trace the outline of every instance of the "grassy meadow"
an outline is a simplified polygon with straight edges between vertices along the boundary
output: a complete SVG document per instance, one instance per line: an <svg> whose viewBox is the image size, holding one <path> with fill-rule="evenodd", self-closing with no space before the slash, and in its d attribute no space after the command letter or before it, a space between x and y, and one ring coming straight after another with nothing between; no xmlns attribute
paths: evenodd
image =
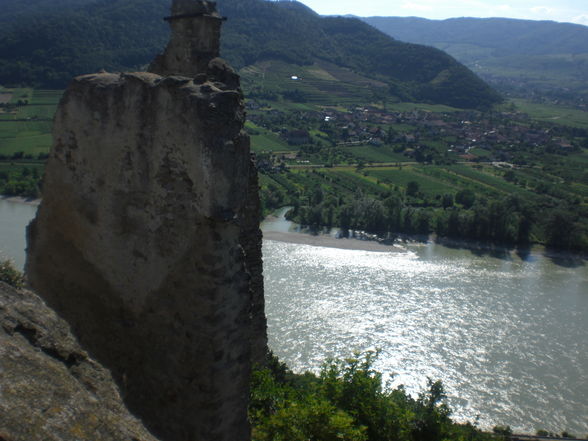
<svg viewBox="0 0 588 441"><path fill-rule="evenodd" d="M16 159L35 159L48 152L51 142L52 119L63 91L50 90L16 89L3 89L0 93L5 96L11 94L10 100L2 107L0 115L0 158L9 159L22 151L22 156Z"/></svg>
<svg viewBox="0 0 588 441"><path fill-rule="evenodd" d="M588 129L588 111L550 104L546 104L534 103L527 100L519 99L513 99L512 101L520 111L526 113L533 119L540 121L553 123L575 127L584 129Z"/></svg>

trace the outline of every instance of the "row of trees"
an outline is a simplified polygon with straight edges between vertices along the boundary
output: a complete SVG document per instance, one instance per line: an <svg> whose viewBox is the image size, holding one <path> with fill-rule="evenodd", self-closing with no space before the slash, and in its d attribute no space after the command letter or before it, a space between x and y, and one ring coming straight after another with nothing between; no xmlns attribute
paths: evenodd
<svg viewBox="0 0 588 441"><path fill-rule="evenodd" d="M524 246L538 242L555 248L579 252L588 252L588 228L576 211L564 203L549 205L528 201L514 195L494 199L478 196L467 188L455 194L440 195L436 198L422 199L416 183L409 183L406 189L398 189L379 195L367 195L359 191L350 197L326 193L320 185L298 191L271 184L262 190L262 199L266 212L284 205L291 205L295 208L289 215L292 220L315 229L337 227L343 230L359 230L385 237L401 234L426 235L433 233L441 237L461 239L513 246Z"/></svg>
<svg viewBox="0 0 588 441"><path fill-rule="evenodd" d="M5 171L0 171L0 194L8 196L18 196L32 199L40 197L40 175L38 167L24 167L19 170Z"/></svg>

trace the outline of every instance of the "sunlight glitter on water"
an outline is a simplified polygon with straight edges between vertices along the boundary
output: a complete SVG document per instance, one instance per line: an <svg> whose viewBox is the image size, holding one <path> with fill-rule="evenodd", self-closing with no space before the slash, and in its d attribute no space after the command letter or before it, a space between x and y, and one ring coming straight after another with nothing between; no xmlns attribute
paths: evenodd
<svg viewBox="0 0 588 441"><path fill-rule="evenodd" d="M541 255L533 255L524 262L517 257L499 258L429 244L409 245L401 252L385 253L327 248L268 241L264 244L264 269L270 344L275 353L296 370L317 370L328 357L349 357L355 351L382 350L376 367L387 375L395 373L394 384L406 384L408 392L417 393L426 385L426 377L443 380L457 419L473 421L479 414L482 427L508 423L517 431L533 432L538 429L560 432L566 429L577 435L588 434L588 266L561 267ZM0 257L12 257L20 268L24 263L24 230L37 208L0 200ZM284 223L280 231L290 228Z"/></svg>
<svg viewBox="0 0 588 441"><path fill-rule="evenodd" d="M527 263L517 258L500 259L432 245L410 247L404 252L385 253L327 248L267 241L264 246L264 268L271 349L295 370L318 369L326 357L350 357L354 350L381 349L376 367L388 375L395 374L394 385L404 384L410 393L418 393L426 384L427 377L443 380L458 418L472 420L481 415L480 424L488 428L496 424L508 424L517 429L532 432L540 428L556 431L571 430L580 433L588 432L588 385L588 347L586 341L588 309L588 272L586 268L562 268L541 257Z"/></svg>

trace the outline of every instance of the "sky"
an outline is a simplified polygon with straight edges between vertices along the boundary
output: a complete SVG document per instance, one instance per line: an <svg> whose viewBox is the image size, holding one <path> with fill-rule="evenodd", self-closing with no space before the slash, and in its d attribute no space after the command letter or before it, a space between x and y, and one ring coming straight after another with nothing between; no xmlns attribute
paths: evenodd
<svg viewBox="0 0 588 441"><path fill-rule="evenodd" d="M588 25L588 0L299 0L321 15L340 15L351 14L361 16L413 16L434 19L443 19L455 17L503 17L536 20L550 20Z"/></svg>

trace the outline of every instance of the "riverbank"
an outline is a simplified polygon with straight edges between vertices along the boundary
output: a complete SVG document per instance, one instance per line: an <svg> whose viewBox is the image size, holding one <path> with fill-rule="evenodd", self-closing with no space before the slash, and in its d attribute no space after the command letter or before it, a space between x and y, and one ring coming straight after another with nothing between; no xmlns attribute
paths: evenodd
<svg viewBox="0 0 588 441"><path fill-rule="evenodd" d="M13 203L17 203L22 204L36 206L40 205L41 201L41 199L33 199L16 196L10 196L0 195L0 200Z"/></svg>
<svg viewBox="0 0 588 441"><path fill-rule="evenodd" d="M363 240L351 238L339 238L324 234L318 234L314 235L310 233L298 232L264 231L263 236L264 240L276 241L290 243L322 247L342 249L370 251L375 252L403 252L407 249L397 245L388 245L380 243L376 241L368 240Z"/></svg>
<svg viewBox="0 0 588 441"><path fill-rule="evenodd" d="M286 215L291 207L284 207L267 216L261 224L264 240L283 242L321 247L379 252L403 252L407 250L400 245L383 243L381 241L371 240L369 236L361 237L354 236L350 237L340 237L336 228L331 230L325 229L314 232L303 229L298 225L286 219Z"/></svg>
<svg viewBox="0 0 588 441"><path fill-rule="evenodd" d="M322 247L383 252L403 252L407 250L407 246L413 247L424 246L431 243L449 248L467 250L476 255L480 256L485 255L502 259L519 259L523 261L534 261L540 256L546 257L559 266L570 267L579 267L587 264L588 256L550 249L538 244L517 247L470 240L439 237L434 234L426 235L418 235L398 234L393 242L385 242L376 236L362 232L352 232L351 237L343 237L338 233L339 229L323 230L316 232L303 228L299 225L284 218L291 207L284 207L266 217L261 226L265 240L270 240Z"/></svg>

